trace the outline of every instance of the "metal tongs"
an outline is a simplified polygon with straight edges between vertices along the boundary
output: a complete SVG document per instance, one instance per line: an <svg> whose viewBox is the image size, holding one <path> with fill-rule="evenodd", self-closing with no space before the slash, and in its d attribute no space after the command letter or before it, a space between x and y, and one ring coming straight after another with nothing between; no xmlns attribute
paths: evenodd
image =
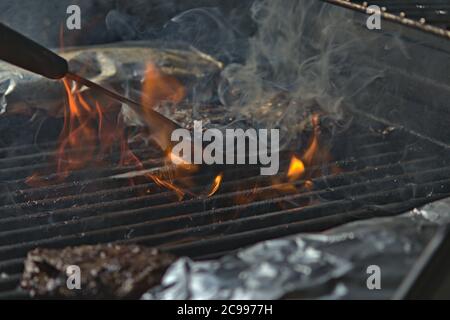
<svg viewBox="0 0 450 320"><path fill-rule="evenodd" d="M141 104L131 99L117 93L70 71L68 62L62 57L12 29L0 23L0 59L29 71L54 80L66 78L103 93L114 99L126 104L136 112L140 116L145 119L148 126L151 132L157 136L155 138L163 149L168 149L171 143L170 138L167 134L178 128L177 124L150 108L145 109Z"/></svg>

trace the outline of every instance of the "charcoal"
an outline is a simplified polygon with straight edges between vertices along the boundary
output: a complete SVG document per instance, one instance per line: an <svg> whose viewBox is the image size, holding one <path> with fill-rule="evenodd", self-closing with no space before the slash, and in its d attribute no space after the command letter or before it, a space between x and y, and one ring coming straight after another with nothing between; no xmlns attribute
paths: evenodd
<svg viewBox="0 0 450 320"><path fill-rule="evenodd" d="M32 297L49 298L69 298L124 299L138 298L147 290L160 283L161 278L170 264L174 261L175 257L169 254L160 252L156 249L133 245L126 245L109 244L105 245L70 247L63 249L36 249L28 253L22 278L21 285ZM69 266L79 266L81 275L81 289L69 289L67 285L68 276L67 271Z"/></svg>

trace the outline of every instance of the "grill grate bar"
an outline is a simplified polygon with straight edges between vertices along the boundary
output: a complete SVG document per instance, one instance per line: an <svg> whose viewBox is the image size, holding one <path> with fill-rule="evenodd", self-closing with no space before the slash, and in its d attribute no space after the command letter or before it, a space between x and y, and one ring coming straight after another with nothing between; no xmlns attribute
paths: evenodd
<svg viewBox="0 0 450 320"><path fill-rule="evenodd" d="M13 259L2 261L0 261L0 274L4 273L10 275L10 274L14 274L22 272L24 266L24 262L22 257L17 259Z"/></svg>
<svg viewBox="0 0 450 320"><path fill-rule="evenodd" d="M28 166L39 165L43 163L48 166L47 163L51 161L56 155L56 151L49 151L36 154L31 154L16 156L0 159L0 171L9 170L23 169L25 165ZM151 158L160 152L153 148L140 148L138 149L133 149L133 151L139 158L144 159ZM96 148L86 148L68 151L67 150L66 155L72 155L78 152L93 152L97 149ZM119 150L107 155L108 159L112 162L118 162L120 158L120 152Z"/></svg>
<svg viewBox="0 0 450 320"><path fill-rule="evenodd" d="M12 275L8 275L8 277L4 278L0 278L0 292L2 291L11 290L15 289L19 285L21 277L21 274L16 274Z"/></svg>
<svg viewBox="0 0 450 320"><path fill-rule="evenodd" d="M111 197L110 201L118 198L121 199L132 198L138 195L142 195L137 192L149 189L150 191L155 192L148 196L141 197L142 200L152 196L155 201L155 197L158 193L163 196L167 196L166 190L162 190L153 183L146 183L133 186L120 187L116 185L118 180L102 180L108 182L116 187L116 189L90 192L83 187L78 194L64 196L60 196L59 198L51 197L43 199L36 198L26 199L18 199L11 194L10 197L4 196L11 202L15 204L5 205L0 208L3 212L2 217L5 218L12 216L21 215L26 212L40 210L44 210L50 207L53 211L58 208L71 207L75 204L82 205L91 203L94 199L99 206L102 201L108 201L107 197ZM229 186L231 181L241 181L245 178L250 179L249 174L258 172L256 168L248 168L244 170L229 171L233 174L227 174L227 180L222 186ZM348 167L353 165L356 170L361 164L361 162L351 160L347 161L336 162L335 165ZM197 176L195 181L210 183L213 176L209 174L205 174ZM256 182L264 183L268 179L265 177L255 177L252 179ZM394 157L400 158L401 154L388 154L382 155L382 158ZM368 161L374 160L373 163L378 161L369 157L364 159ZM287 167L287 162L280 163ZM175 181L187 181L183 179L178 179ZM128 183L128 180L122 180L122 182ZM53 192L58 197L59 192ZM316 169L316 167L312 167L311 170ZM86 192L81 194L80 192Z"/></svg>
<svg viewBox="0 0 450 320"><path fill-rule="evenodd" d="M46 163L38 163L40 164L28 165L15 168L0 169L0 181L7 181L10 183L20 183L36 172L44 172L49 169L49 165ZM120 174L139 169L137 166L119 166L112 168L88 168L71 172L70 177L65 180L80 180L87 176L104 177L116 174ZM142 164L145 168L163 165L160 158L156 158L143 161ZM41 176L45 179L56 179L59 177L55 174Z"/></svg>
<svg viewBox="0 0 450 320"><path fill-rule="evenodd" d="M29 189L25 191L18 191L5 194L2 199L6 202L12 202L15 204L2 207L6 214L11 210L19 209L24 210L28 207L34 208L36 201L40 201L39 205L45 208L45 204L51 204L53 208L65 200L73 200L82 193L81 197L89 197L90 194L89 189L98 190L104 190L105 196L107 192L111 197L114 192L125 192L154 186L154 184L145 183L134 186L135 189L129 187L128 183L128 179L117 180L107 176L101 178L85 181L82 183L75 182L71 183L64 183L60 185L35 188ZM386 147L386 144L377 143L360 149L362 154L370 154L367 150L377 151L380 158L386 161L399 161L395 158L401 156L402 152L391 152L392 150ZM4 189L18 189L17 184L13 183L4 185ZM346 160L335 161L335 164L340 165L343 163L352 163L352 161ZM360 157L360 162L367 160L375 156ZM280 158L283 159L290 158L287 154L282 154ZM210 176L204 175L198 178L210 178ZM281 166L287 166L287 162L282 162ZM259 168L249 168L255 172ZM97 195L101 196L101 192L95 191ZM74 198L70 198L70 194L74 194ZM57 203L51 201L57 198ZM392 157L392 160L388 160L387 157ZM246 172L241 170L240 175ZM156 170L159 167L152 167Z"/></svg>
<svg viewBox="0 0 450 320"><path fill-rule="evenodd" d="M171 192L128 199L129 201L124 200L112 201L102 205L107 214L100 216L104 223L110 216L117 220L120 216L131 217L135 215L149 215L151 211L155 211L155 218L164 217L164 212L169 212L170 215L175 216L180 213L193 212L215 206L227 206L234 205L236 196L245 192L250 193L254 190L254 182L261 179L253 177L224 183L225 191L209 199L194 199L182 202L182 207L178 208L180 203L172 200L174 196ZM101 206L95 205L75 208L65 208L52 211L47 214L41 213L30 215L21 215L0 219L0 230L6 231L31 226L35 228L42 224L47 225L50 219L52 223L48 228L55 226L59 221L66 224L83 223L87 219L93 219L93 215L100 213ZM342 186L357 182L356 179L361 180L390 175L403 175L410 170L414 172L416 166L430 166L431 164L445 168L445 161L433 158L425 158L392 165L379 166L375 168L371 167L340 175L323 177L313 180L317 187L325 189L335 186ZM275 191L281 186L272 186L272 181L267 179L265 183L259 185L260 194L270 191ZM134 201L142 204L132 211ZM238 183L241 188L237 193L233 187ZM305 181L298 181L295 185L299 188ZM274 198L274 202L283 201L283 197ZM147 208L151 204L154 208ZM77 220L73 221L75 215ZM113 213L110 211L118 211Z"/></svg>
<svg viewBox="0 0 450 320"><path fill-rule="evenodd" d="M124 240L127 242L137 242L149 245L160 246L179 241L184 242L191 242L195 243L208 236L221 237L234 233L249 230L256 231L265 227L271 227L275 225L288 225L294 222L314 220L320 218L324 218L321 228L328 228L328 222L325 218L335 215L339 215L361 206L361 202L373 203L365 206L361 212L371 212L375 215L377 207L379 211L391 215L399 209L406 210L414 207L415 205L427 202L448 195L450 190L448 184L450 180L446 179L441 181L424 184L414 190L415 186L409 186L362 196L357 196L350 200L339 200L317 205L311 205L307 207L290 209L276 212L270 212L253 216L239 215L238 219L186 229L170 232L163 237L163 233L156 236L145 236ZM383 206L387 203L387 199L394 196L398 199L415 192L419 196L414 200L398 202L396 206L391 206L383 210ZM437 190L434 195L430 195L432 189ZM215 246L210 250L218 250Z"/></svg>
<svg viewBox="0 0 450 320"><path fill-rule="evenodd" d="M193 257L210 255L216 252L222 252L226 253L235 249L235 243L239 243L243 246L249 245L261 241L296 234L303 232L316 232L345 223L358 220L377 217L392 216L393 212L406 211L429 202L437 200L448 195L438 195L434 196L420 198L406 202L402 201L383 206L382 209L375 207L369 210L367 208L341 213L304 221L302 220L287 223L275 226L270 226L270 224L263 228L230 234L224 232L218 237L211 236L192 242L179 243L165 246L161 249L177 254L181 254ZM135 242L144 245L150 245L154 241L148 237L142 237L127 241L121 241L125 243L130 242ZM197 228L190 231L201 233ZM222 230L214 230L217 235Z"/></svg>
<svg viewBox="0 0 450 320"><path fill-rule="evenodd" d="M54 149L36 153L35 151L29 151L31 153L19 154L16 159L16 154L8 154L8 148L4 149L0 149L0 173L6 173L5 169L14 170L21 174L20 169L26 170L27 175L30 170L40 169L43 167L47 166L47 160L44 156L50 157L56 155L56 144ZM382 142L385 137L381 135L363 134L352 138L356 142L363 142L364 144L368 144ZM139 154L139 152L148 153L154 157L156 155L162 156L160 151L154 147L143 148L138 146L130 149ZM93 148L77 149L72 150L75 152L86 150L87 152ZM112 158L118 158L119 150L112 153ZM12 163L12 167L3 167L1 163ZM29 161L19 165L17 160L27 160ZM33 161L34 158L41 158L41 161ZM13 177L14 182L19 182L17 177ZM4 182L10 179L3 179ZM46 162L44 163L38 163L40 162Z"/></svg>
<svg viewBox="0 0 450 320"><path fill-rule="evenodd" d="M29 298L28 294L24 291L20 289L14 289L16 290L4 291L0 291L0 300L13 299L17 299L17 300L21 299L25 299Z"/></svg>
<svg viewBox="0 0 450 320"><path fill-rule="evenodd" d="M402 201L378 207L375 206L369 210L365 209L354 210L339 214L333 213L320 217L305 220L289 221L286 223L274 226L267 224L265 228L261 228L254 230L250 225L249 230L242 232L230 233L230 222L225 222L212 228L208 226L183 230L181 233L185 234L196 235L195 241L187 241L186 238L180 238L179 242L174 241L158 247L162 250L181 255L187 255L193 258L215 254L218 252L226 253L233 250L237 241L244 246L249 245L255 242L265 240L282 236L286 236L302 232L309 232L320 231L327 227L336 226L347 222L374 217L391 216L393 212L397 212L398 210L405 211L423 204L427 202L437 200L443 197L443 195L434 195L419 198L406 202ZM7 290L12 289L18 285L21 273L23 269L23 259L12 259L0 263L0 272L9 272L10 276L5 282L5 286L8 286ZM126 240L116 241L122 243L138 243L144 245L155 246L155 241L153 236L147 236ZM163 235L171 239L177 239L178 233L172 232ZM255 218L251 218L247 224L254 223ZM262 218L270 219L270 215ZM164 239L159 241L164 243ZM0 291L2 290L0 282Z"/></svg>
<svg viewBox="0 0 450 320"><path fill-rule="evenodd" d="M21 164L16 166L17 162L13 160L14 166L5 168L0 167L0 181L7 181L13 185L22 184L26 178L36 172L42 172L49 167L47 161L42 161L38 163L29 163ZM106 168L98 169L100 168L93 169L91 168L79 170L74 170L66 180L66 182L70 180L77 181L82 177L91 176L93 174L98 177L105 177L123 173L138 169L136 166L123 166L121 167ZM150 159L141 161L145 168L151 168L159 165L163 165L164 161L161 157L155 159L154 154L160 154L152 149L138 149L137 152L145 152L153 155ZM43 175L44 179L56 178L55 174ZM378 141L374 141L375 147L383 147L377 137ZM387 146L392 145L392 141L388 143L384 142ZM10 161L7 157L4 161ZM366 137L359 137L362 139L364 138L369 139ZM370 143L370 140L364 143ZM142 159L146 159L146 157L141 157ZM284 151L281 155L285 155Z"/></svg>
<svg viewBox="0 0 450 320"><path fill-rule="evenodd" d="M190 237L195 234L195 230L201 230L198 226L200 222L205 223L210 230L216 232L218 227L226 224L228 222L214 223L220 220L219 213L224 212L230 223L239 230L244 227L257 229L263 220L271 225L290 222L291 218L304 220L311 219L339 212L344 212L351 208L355 209L363 204L371 203L375 205L381 205L395 199L407 199L414 195L418 197L425 197L436 189L441 194L450 192L450 179L436 181L419 184L406 184L397 177L388 177L379 180L380 185L371 182L375 189L383 191L330 201L316 205L310 205L301 209L296 208L285 211L273 211L280 208L273 207L268 210L267 205L274 202L266 200L250 204L251 210L247 211L242 210L242 206L218 209L187 216L184 224L169 218L169 223L175 224L175 228L181 228L183 234L187 229L189 221L196 226L194 231L189 231ZM72 234L68 236L58 236L44 240L46 232L42 230L35 235L39 236L39 240L13 244L0 247L0 257L16 258L22 255L35 246L57 246L62 244L71 245L82 243L108 242L117 239L129 239L134 238L142 234L161 232L162 226L157 224L153 221L125 226L123 220L120 227L111 227L101 216L99 223L88 222L85 227L101 227L105 229L79 233L74 230L70 230L70 225L61 226L59 234ZM353 189L356 193L356 188L368 184L361 181L360 185L356 184L334 188L334 192L342 191L344 195ZM292 199L309 198L313 195L333 192L321 190L291 196ZM435 169L432 173L424 171L420 180L424 182L426 177L431 180L443 172L439 169ZM29 240L33 237L33 233L28 230L24 233ZM161 241L168 240L159 233L157 237ZM110 215L111 224L119 217ZM246 219L253 220L251 224L245 224ZM130 219L131 213L121 218ZM200 221L193 219L197 215L201 217ZM9 234L4 241L12 238ZM174 241L174 234L169 237ZM262 214L270 210L270 214ZM204 219L208 214L210 219ZM309 217L306 212L311 212ZM299 216L293 213L301 213ZM257 208L261 210L255 212ZM240 210L235 212L236 208ZM153 243L157 245L162 243Z"/></svg>

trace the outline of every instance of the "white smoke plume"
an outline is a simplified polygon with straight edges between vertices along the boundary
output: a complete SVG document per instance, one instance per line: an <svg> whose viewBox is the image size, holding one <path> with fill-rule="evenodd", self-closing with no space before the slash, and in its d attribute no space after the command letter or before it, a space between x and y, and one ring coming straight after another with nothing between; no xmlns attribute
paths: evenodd
<svg viewBox="0 0 450 320"><path fill-rule="evenodd" d="M290 130L304 119L306 108L314 104L319 106L327 114L337 120L341 119L344 104L351 104L353 95L366 89L375 79L383 76L383 71L371 66L354 63L351 59L367 49L367 43L380 36L376 33L371 33L356 24L352 11L336 7L318 0L256 0L252 7L252 17L258 26L257 33L250 39L248 55L245 64L231 64L224 70L219 92L222 103L228 106L232 112L252 117L262 126L269 128L279 127L285 134L285 143L296 135ZM261 112L261 105L265 103L283 91L289 98L278 105L269 105L270 111L262 117Z"/></svg>

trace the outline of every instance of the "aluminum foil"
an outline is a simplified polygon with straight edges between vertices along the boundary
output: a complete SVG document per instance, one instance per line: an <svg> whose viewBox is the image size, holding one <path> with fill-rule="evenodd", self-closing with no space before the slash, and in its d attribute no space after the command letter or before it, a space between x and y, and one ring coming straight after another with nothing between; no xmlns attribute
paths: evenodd
<svg viewBox="0 0 450 320"><path fill-rule="evenodd" d="M450 198L432 203L399 216L386 218L379 218L346 224L323 233L300 234L281 239L266 241L215 260L197 262L184 257L175 262L166 273L160 286L154 288L144 295L142 299L270 299L293 298L346 299L387 299L391 297L439 226L450 223ZM368 267L374 265L380 268L380 289L368 289Z"/></svg>
<svg viewBox="0 0 450 320"><path fill-rule="evenodd" d="M208 101L216 91L214 79L219 75L223 67L222 63L192 47L174 43L169 47L160 43L145 41L132 41L111 44L76 48L69 48L59 54L69 62L70 70L98 83L112 88L120 93L139 100L142 93L142 82L145 77L148 64L153 64L165 74L174 76L181 81L188 91L190 101L195 102ZM15 67L4 62L0 62L0 115L4 113L12 114L16 113L27 114L32 113L36 110L44 110L48 115L63 116L64 91L61 81L49 80ZM91 92L96 99L101 101L102 97Z"/></svg>

